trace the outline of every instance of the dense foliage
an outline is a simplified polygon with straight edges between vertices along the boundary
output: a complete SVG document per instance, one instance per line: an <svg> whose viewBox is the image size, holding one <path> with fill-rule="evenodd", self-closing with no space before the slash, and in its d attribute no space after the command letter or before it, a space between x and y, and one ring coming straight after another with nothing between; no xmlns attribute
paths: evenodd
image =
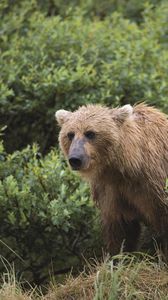
<svg viewBox="0 0 168 300"><path fill-rule="evenodd" d="M98 219L96 216L96 211L89 199L87 186L81 183L79 179L66 169L64 161L62 161L56 151L51 151L44 159L40 157L36 145L32 149L28 147L21 152L17 151L10 155L5 153L1 143L0 150L0 232L1 254L2 260L0 266L1 272L4 268L3 262L12 264L15 263L15 269L19 278L26 279L37 284L41 283L50 276L55 274L60 275L68 272L73 267L80 267L82 260L82 256L88 258L101 251L101 245L99 233Z"/></svg>
<svg viewBox="0 0 168 300"><path fill-rule="evenodd" d="M63 108L73 109L81 104L93 102L100 102L109 105L116 105L144 101L159 106L168 112L168 74L167 27L168 3L158 1L156 8L142 1L131 0L127 1L79 1L14 1L5 0L0 4L1 12L0 22L1 30L0 40L1 50L0 67L1 71L0 86L0 126L7 125L4 138L7 151L13 151L34 142L39 142L41 151L46 152L50 146L56 144L56 128L54 118L55 109ZM140 24L133 22L130 11L131 8L137 12L137 19L141 18ZM107 7L104 17L99 16L105 11L103 7ZM157 1L150 1L155 5Z"/></svg>

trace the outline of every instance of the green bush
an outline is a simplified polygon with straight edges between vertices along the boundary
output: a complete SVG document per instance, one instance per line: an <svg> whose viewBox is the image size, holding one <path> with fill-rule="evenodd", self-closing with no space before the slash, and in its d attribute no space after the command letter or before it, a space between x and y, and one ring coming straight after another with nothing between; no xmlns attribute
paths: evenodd
<svg viewBox="0 0 168 300"><path fill-rule="evenodd" d="M51 151L45 158L42 158L36 146L32 148L28 147L21 152L17 151L11 155L5 153L1 142L0 147L0 232L1 254L2 260L0 264L1 273L4 269L3 262L7 260L9 264L14 265L17 276L27 280L36 284L40 284L47 280L51 275L61 275L67 273L72 267L75 271L82 266L83 257L88 258L101 253L101 249L100 228L96 210L89 198L88 187L85 185L65 167L65 162L59 158L59 154L55 151Z"/></svg>
<svg viewBox="0 0 168 300"><path fill-rule="evenodd" d="M20 11L33 12L33 10L38 10L44 13L45 16L50 16L59 15L63 18L67 17L67 16L71 15L76 8L82 9L83 15L90 18L97 17L103 20L107 16L116 11L121 12L124 17L128 18L137 22L143 22L143 12L145 7L146 1L154 7L161 3L163 0L147 0L149 1L143 0L139 1L135 0L105 0L101 1L97 0L70 0L72 1L64 0L65 1L57 0L49 0L45 1L41 0L30 0L28 4L26 0L19 0L15 1L11 0L2 0L1 7L3 15L12 13Z"/></svg>
<svg viewBox="0 0 168 300"><path fill-rule="evenodd" d="M70 10L66 17L60 15L48 17L44 12L45 8L40 9L36 1L25 2L20 1L18 6L14 5L14 8L6 9L1 7L2 14L1 23L1 35L0 39L2 51L0 61L1 74L0 85L0 126L7 125L4 138L7 151L13 151L34 142L38 143L42 152L48 151L49 147L56 144L56 136L58 131L55 125L54 114L55 110L61 108L75 109L79 105L92 102L98 102L110 105L118 105L128 103L133 103L144 100L153 105L158 106L168 112L168 77L167 62L168 58L167 43L167 26L168 4L163 2L155 9L147 4L144 14L144 21L139 25L129 20L123 18L122 14L114 13L107 16L102 21L99 17L89 18L85 12L83 6Z"/></svg>

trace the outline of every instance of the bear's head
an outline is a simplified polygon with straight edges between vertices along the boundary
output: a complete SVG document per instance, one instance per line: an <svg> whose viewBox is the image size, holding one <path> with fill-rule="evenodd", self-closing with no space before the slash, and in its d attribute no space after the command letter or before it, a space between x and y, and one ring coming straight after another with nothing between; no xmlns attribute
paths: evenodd
<svg viewBox="0 0 168 300"><path fill-rule="evenodd" d="M89 172L102 170L103 167L107 167L112 161L115 162L118 150L120 137L120 129L125 121L133 115L133 107L130 105L126 105L120 108L112 109L98 105L88 105L80 107L77 111L72 112L64 110L58 110L55 115L58 123L61 127L59 138L60 145L69 164L73 170L80 171L83 175Z"/></svg>

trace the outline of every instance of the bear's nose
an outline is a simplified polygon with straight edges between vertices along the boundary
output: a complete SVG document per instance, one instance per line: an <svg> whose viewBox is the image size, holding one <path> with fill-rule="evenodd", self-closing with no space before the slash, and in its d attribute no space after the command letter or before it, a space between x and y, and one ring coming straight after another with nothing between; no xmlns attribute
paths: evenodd
<svg viewBox="0 0 168 300"><path fill-rule="evenodd" d="M82 164L82 160L78 157L70 157L69 159L69 163L73 170L79 170L81 168Z"/></svg>

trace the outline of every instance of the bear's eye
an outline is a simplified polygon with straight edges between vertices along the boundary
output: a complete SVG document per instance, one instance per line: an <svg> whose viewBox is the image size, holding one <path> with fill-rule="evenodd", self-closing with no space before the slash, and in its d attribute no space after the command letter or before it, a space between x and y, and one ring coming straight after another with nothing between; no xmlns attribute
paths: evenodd
<svg viewBox="0 0 168 300"><path fill-rule="evenodd" d="M86 131L84 134L86 138L90 139L90 140L94 139L96 134L94 133L96 132L90 131Z"/></svg>
<svg viewBox="0 0 168 300"><path fill-rule="evenodd" d="M67 135L67 136L70 141L72 141L75 135L75 133L73 132L69 132Z"/></svg>

